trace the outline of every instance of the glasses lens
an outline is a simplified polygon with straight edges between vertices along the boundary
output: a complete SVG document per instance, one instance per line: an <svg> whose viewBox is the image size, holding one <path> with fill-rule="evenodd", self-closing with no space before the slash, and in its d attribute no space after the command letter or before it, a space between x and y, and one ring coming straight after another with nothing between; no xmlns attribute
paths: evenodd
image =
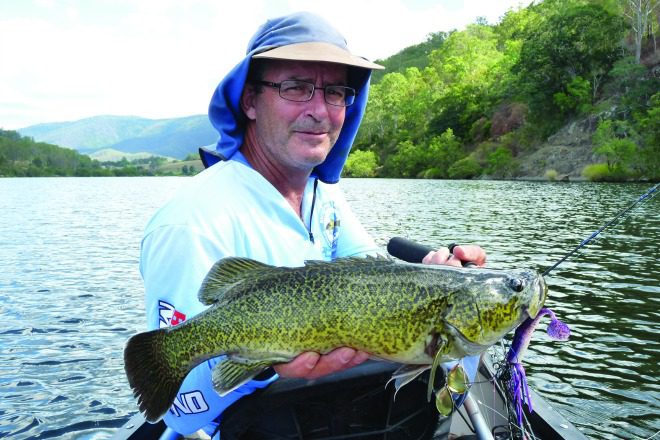
<svg viewBox="0 0 660 440"><path fill-rule="evenodd" d="M281 82L279 92L281 97L288 100L303 102L308 101L312 98L315 88L313 84L305 81L295 80L286 80ZM348 106L354 103L356 91L350 87L340 86L325 86L324 91L325 101L329 104L339 106Z"/></svg>
<svg viewBox="0 0 660 440"><path fill-rule="evenodd" d="M347 99L349 96L349 91L352 89L342 86L327 86L325 89L325 99L328 104L343 106L350 105L346 103Z"/></svg>
<svg viewBox="0 0 660 440"><path fill-rule="evenodd" d="M311 97L314 89L314 85L303 81L291 80L281 81L280 90L280 96L285 99L295 101L308 101Z"/></svg>

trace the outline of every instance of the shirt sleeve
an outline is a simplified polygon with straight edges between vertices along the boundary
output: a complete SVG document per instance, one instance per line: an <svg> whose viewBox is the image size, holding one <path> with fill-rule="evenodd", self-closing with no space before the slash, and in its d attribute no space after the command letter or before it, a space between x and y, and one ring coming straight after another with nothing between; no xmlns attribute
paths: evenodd
<svg viewBox="0 0 660 440"><path fill-rule="evenodd" d="M197 298L197 292L207 272L218 259L230 254L220 243L212 242L189 228L184 226L165 226L149 232L142 241L140 268L146 291L145 303L148 329L154 329L176 325L207 309ZM190 434L210 424L230 405L245 395L252 393L255 389L265 387L277 378L277 375L263 381L251 381L222 398L213 389L211 378L213 367L223 359L219 357L202 363L189 372L183 383L170 410L164 417L165 424L182 435Z"/></svg>

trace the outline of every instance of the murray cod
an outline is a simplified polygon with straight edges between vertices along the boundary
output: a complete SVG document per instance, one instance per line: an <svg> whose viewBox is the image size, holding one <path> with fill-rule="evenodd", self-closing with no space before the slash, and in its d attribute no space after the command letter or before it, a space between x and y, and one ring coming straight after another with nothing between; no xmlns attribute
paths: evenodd
<svg viewBox="0 0 660 440"><path fill-rule="evenodd" d="M384 258L348 258L330 262L308 262L304 267L274 267L244 258L228 258L218 261L208 273L199 291L199 299L208 309L178 326L136 334L126 344L124 355L127 377L147 421L156 422L169 409L184 378L191 369L206 359L226 354L227 359L217 364L213 371L213 384L218 393L224 395L254 377L272 364L286 362L305 351L326 353L338 347L346 346L367 352L374 358L399 362L410 368L415 365L422 367L482 352L526 319L535 316L545 301L547 290L543 277L533 270L511 270L465 269L442 266L403 264Z"/></svg>

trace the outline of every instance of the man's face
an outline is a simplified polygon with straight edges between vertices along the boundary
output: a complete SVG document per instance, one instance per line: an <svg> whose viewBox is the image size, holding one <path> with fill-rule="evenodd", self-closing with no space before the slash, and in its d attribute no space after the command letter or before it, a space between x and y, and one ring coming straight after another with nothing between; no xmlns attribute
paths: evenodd
<svg viewBox="0 0 660 440"><path fill-rule="evenodd" d="M287 168L308 171L323 162L337 139L343 125L345 116L345 107L329 105L325 102L323 90L315 90L311 100L304 102L289 101L280 97L277 88L262 86L262 93L255 93L253 87L247 86L243 108L248 118L255 121L257 141L273 161ZM347 66L327 63L299 62L272 60L267 66L261 80L280 84L284 80L302 80L312 83L319 88L329 85L346 85L347 75Z"/></svg>

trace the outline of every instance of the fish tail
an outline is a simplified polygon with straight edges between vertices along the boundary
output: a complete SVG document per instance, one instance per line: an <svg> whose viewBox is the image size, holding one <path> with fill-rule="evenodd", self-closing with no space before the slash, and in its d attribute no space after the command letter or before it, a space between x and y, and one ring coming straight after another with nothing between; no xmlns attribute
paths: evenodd
<svg viewBox="0 0 660 440"><path fill-rule="evenodd" d="M154 423L161 419L170 408L174 400L188 369L177 365L168 354L167 347L167 340L169 333L166 328L133 335L128 341L124 350L124 357L125 371L130 385L138 402L139 408L149 422Z"/></svg>

